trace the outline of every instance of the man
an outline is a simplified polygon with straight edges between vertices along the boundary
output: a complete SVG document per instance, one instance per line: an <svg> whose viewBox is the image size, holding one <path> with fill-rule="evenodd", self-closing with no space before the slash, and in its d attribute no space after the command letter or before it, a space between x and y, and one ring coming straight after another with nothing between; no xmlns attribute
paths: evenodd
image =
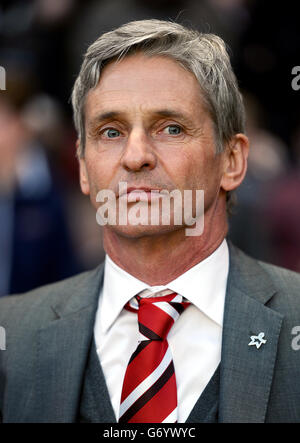
<svg viewBox="0 0 300 443"><path fill-rule="evenodd" d="M116 205L107 206L109 222L103 228L106 261L95 270L47 287L40 288L21 297L16 296L0 300L0 323L6 332L6 350L1 351L0 408L3 422L269 422L300 421L299 353L297 335L300 318L299 296L300 278L297 274L252 260L226 241L227 227L226 207L228 196L242 181L246 171L248 140L244 133L244 109L223 41L214 35L199 34L174 23L150 20L129 23L100 37L88 50L73 90L74 117L77 130L81 189L101 212L101 191L106 190L116 197ZM163 223L164 213L162 204L170 193L175 190L184 197L184 191L192 191L192 217L177 224L181 209L175 201L169 206L169 223ZM199 221L204 212L204 225L197 235L186 232L191 220ZM157 207L160 211L155 224L145 210ZM194 196L198 190L204 191L204 204ZM186 213L187 203L183 198L182 213ZM128 215L126 224L119 220Z"/></svg>

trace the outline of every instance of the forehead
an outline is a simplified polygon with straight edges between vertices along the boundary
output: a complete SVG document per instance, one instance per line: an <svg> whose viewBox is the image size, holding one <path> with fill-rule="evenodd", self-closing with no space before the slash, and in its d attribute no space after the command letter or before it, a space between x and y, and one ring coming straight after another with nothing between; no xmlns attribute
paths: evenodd
<svg viewBox="0 0 300 443"><path fill-rule="evenodd" d="M148 57L142 54L136 54L127 57L117 62L112 62L103 69L98 85L88 93L86 101L86 117L92 118L96 114L118 108L125 112L137 107L144 112L151 112L151 109L166 108L174 109L192 113L204 111L204 104L200 86L194 74L187 70L174 60L168 57L158 56Z"/></svg>

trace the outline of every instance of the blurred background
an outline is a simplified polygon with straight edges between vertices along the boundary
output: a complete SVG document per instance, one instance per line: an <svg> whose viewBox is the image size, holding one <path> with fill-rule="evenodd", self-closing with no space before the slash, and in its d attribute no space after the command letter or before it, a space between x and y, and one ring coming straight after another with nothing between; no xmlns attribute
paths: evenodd
<svg viewBox="0 0 300 443"><path fill-rule="evenodd" d="M237 204L230 219L230 236L236 245L255 257L300 272L300 91L292 89L292 68L300 64L300 35L294 2L247 0L70 0L12 0L0 2L0 65L6 69L6 90L0 90L0 295L23 292L43 284L58 280L95 266L103 259L101 228L96 224L95 213L86 197L80 194L75 148L76 134L73 128L70 95L85 50L100 34L131 20L148 18L171 19L205 32L213 32L221 36L230 48L232 63L244 96L248 116L247 131L251 142L248 175L237 193Z"/></svg>

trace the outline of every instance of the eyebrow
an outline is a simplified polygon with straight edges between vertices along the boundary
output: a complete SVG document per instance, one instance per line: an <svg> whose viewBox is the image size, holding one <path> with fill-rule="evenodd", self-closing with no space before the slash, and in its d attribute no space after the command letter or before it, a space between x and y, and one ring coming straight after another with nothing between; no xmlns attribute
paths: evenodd
<svg viewBox="0 0 300 443"><path fill-rule="evenodd" d="M150 111L149 114L153 115L157 117L172 118L178 119L186 123L187 124L191 124L192 122L190 118L185 114L179 111L172 110L165 108L167 109L162 109ZM89 125L91 127L104 121L114 119L119 117L124 116L125 113L123 111L119 111L115 110L117 111L110 111L98 114L91 121Z"/></svg>
<svg viewBox="0 0 300 443"><path fill-rule="evenodd" d="M162 117L173 118L178 119L188 124L191 124L191 118L185 114L179 111L175 111L170 109L161 109L163 110L158 110L153 113L156 115Z"/></svg>
<svg viewBox="0 0 300 443"><path fill-rule="evenodd" d="M123 113L116 111L110 111L108 112L107 112L99 114L92 118L91 123L90 121L89 126L94 126L94 125L104 121L107 120L109 120L121 115Z"/></svg>

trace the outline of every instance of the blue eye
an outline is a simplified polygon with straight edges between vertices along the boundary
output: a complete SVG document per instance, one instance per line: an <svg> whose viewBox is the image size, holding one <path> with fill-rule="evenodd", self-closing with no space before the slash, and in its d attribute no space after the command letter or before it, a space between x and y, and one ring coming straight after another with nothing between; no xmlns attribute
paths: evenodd
<svg viewBox="0 0 300 443"><path fill-rule="evenodd" d="M167 130L169 135L177 135L181 133L181 128L179 126L175 125L170 125L166 127Z"/></svg>
<svg viewBox="0 0 300 443"><path fill-rule="evenodd" d="M115 138L120 136L120 132L117 129L109 128L105 130L104 129L103 134L107 136L105 137L111 138Z"/></svg>

